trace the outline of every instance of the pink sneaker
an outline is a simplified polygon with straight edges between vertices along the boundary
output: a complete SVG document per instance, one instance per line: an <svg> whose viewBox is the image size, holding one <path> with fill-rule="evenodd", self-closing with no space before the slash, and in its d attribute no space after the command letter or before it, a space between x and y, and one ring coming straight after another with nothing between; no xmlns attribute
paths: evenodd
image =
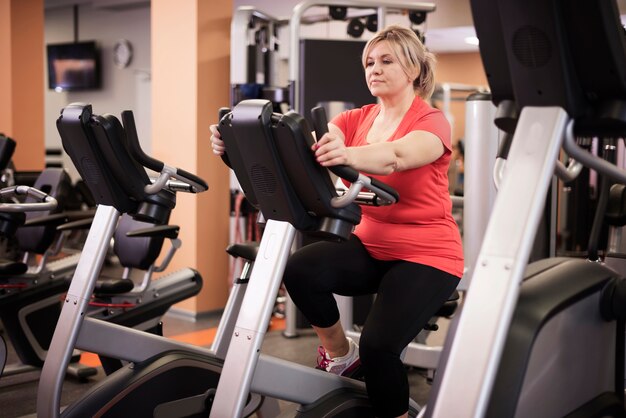
<svg viewBox="0 0 626 418"><path fill-rule="evenodd" d="M323 346L318 346L318 364L317 368L334 374L348 377L352 377L353 373L360 367L359 351L358 346L352 339L348 338L349 346L349 350L347 354L341 357L331 358Z"/></svg>

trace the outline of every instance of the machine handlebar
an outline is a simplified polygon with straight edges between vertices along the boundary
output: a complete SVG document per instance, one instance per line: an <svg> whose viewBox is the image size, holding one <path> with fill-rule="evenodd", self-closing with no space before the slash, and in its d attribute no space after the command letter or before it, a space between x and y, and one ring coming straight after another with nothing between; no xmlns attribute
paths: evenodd
<svg viewBox="0 0 626 418"><path fill-rule="evenodd" d="M0 204L0 212L20 212L43 211L52 210L56 208L58 203L55 198L35 188L27 186L20 185L18 186L13 186L0 189L0 196L4 202ZM30 197L37 200L36 202L27 203L13 202L6 202L9 200L19 196L19 197L23 196Z"/></svg>
<svg viewBox="0 0 626 418"><path fill-rule="evenodd" d="M131 154L135 160L145 167L159 173L159 177L151 185L146 185L145 189L146 193L154 194L166 187L171 178L175 179L187 184L189 189L179 188L178 190L194 193L198 193L208 190L208 185L204 180L194 174L182 169L170 166L154 158L149 156L142 150L137 134L133 113L130 111L123 111L122 116L123 124L125 128Z"/></svg>
<svg viewBox="0 0 626 418"><path fill-rule="evenodd" d="M390 186L374 178L367 176L348 166L344 165L337 165L328 167L331 172L340 177L352 183L349 190L342 196L335 198L333 202L333 206L338 207L342 207L354 201L363 187L367 188L376 195L379 205L388 205L398 202L399 198L398 192ZM328 131L328 123L324 107L319 106L311 109L311 114L313 121L317 141L323 137Z"/></svg>

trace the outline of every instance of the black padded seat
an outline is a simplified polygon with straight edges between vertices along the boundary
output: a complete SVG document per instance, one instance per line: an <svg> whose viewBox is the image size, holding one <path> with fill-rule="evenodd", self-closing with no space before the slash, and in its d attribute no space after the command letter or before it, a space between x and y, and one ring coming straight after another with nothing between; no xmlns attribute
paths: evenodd
<svg viewBox="0 0 626 418"><path fill-rule="evenodd" d="M12 237L16 233L17 229L25 223L26 218L26 214L23 212L0 212L0 236L8 237Z"/></svg>
<svg viewBox="0 0 626 418"><path fill-rule="evenodd" d="M134 288L134 284L132 280L128 279L114 279L99 279L96 283L94 288L94 292L95 296L111 296L130 292Z"/></svg>
<svg viewBox="0 0 626 418"><path fill-rule="evenodd" d="M26 222L56 214L64 210L64 205L70 195L72 188L71 180L68 173L63 168L46 168L39 175L33 186L35 188L44 192L57 199L58 204L55 209L47 211L42 211L28 212L26 215ZM57 236L57 226L66 221L63 217L59 217L56 221L52 220L47 224L36 226L30 226L19 228L16 232L16 236L21 250L38 254L44 254L54 242ZM31 203L36 200L30 197L25 200L25 203Z"/></svg>
<svg viewBox="0 0 626 418"><path fill-rule="evenodd" d="M164 241L163 236L128 237L127 234L132 231L151 227L155 224L140 221L124 213L120 219L114 235L114 250L122 266L129 268L147 270L154 264L162 249Z"/></svg>
<svg viewBox="0 0 626 418"><path fill-rule="evenodd" d="M17 276L25 274L28 269L27 264L21 262L9 260L0 260L0 281L2 278L2 276Z"/></svg>
<svg viewBox="0 0 626 418"><path fill-rule="evenodd" d="M458 307L458 301L460 297L459 293L456 289L444 304L443 304L435 314L435 316L448 318L452 316L455 312Z"/></svg>

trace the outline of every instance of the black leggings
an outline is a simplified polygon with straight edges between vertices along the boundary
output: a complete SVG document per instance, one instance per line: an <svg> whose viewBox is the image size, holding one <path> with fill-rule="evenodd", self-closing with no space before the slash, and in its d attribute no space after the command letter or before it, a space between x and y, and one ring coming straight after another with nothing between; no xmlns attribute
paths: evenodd
<svg viewBox="0 0 626 418"><path fill-rule="evenodd" d="M305 246L291 256L285 270L284 283L292 299L312 325L323 328L333 326L339 319L339 312L332 293L347 296L377 294L361 333L359 350L368 393L377 417L396 417L408 411L409 387L406 372L400 357L402 351L410 343L453 292L459 281L458 277L429 266L405 261L383 261L372 258L358 238L353 235L349 241L341 243L319 242Z"/></svg>

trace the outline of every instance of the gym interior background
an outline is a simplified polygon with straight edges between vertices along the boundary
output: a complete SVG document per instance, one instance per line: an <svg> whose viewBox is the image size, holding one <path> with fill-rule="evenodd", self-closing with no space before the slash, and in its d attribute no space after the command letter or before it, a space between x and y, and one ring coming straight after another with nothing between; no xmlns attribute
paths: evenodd
<svg viewBox="0 0 626 418"><path fill-rule="evenodd" d="M209 153L208 126L216 121L218 108L229 104L230 23L233 11L244 5L249 5L272 16L288 18L298 1L244 0L179 1L111 0L0 0L0 23L3 33L0 39L0 56L5 64L0 69L0 130L19 142L14 158L17 170L40 170L44 165L45 149L60 149L60 140L54 124L61 108L72 102L92 102L95 111L117 114L126 109L133 109L142 146L157 157L167 155L171 162L193 169L210 183L210 191L195 198L181 197L178 209L174 212L172 222L181 226L183 246L170 267L196 266L206 280L201 294L176 306L174 312L190 318L220 310L226 301L228 289L228 259L224 250L229 241L228 170ZM438 56L437 82L475 86L487 86L477 47L463 41L473 33L469 1L437 0L437 11L429 14L423 27L427 44ZM95 90L76 92L58 92L48 88L45 45L75 41L95 40L101 52L101 87ZM302 27L302 37L330 39L354 39L346 33L346 22L333 21ZM464 130L463 100L450 102L450 112L454 128L453 141L462 138ZM279 32L279 77L287 82L288 30ZM122 39L130 41L132 56L127 66L114 63L115 45ZM75 176L71 162L65 157L65 167ZM360 39L366 39L372 34L366 29ZM406 16L398 16L404 24L409 22Z"/></svg>
<svg viewBox="0 0 626 418"><path fill-rule="evenodd" d="M55 123L61 108L72 102L93 103L94 111L118 114L127 108L134 111L140 142L147 152L194 170L209 182L210 190L196 197L182 196L171 222L180 226L183 246L171 264L170 270L195 266L206 280L201 294L175 306L172 312L190 319L221 311L225 303L229 286L229 260L223 249L230 243L228 169L209 151L208 126L216 121L218 108L230 104L230 48L246 47L231 44L231 22L234 11L241 6L249 5L272 16L289 18L298 0L192 0L181 2L169 0L0 0L0 56L4 65L0 66L0 131L18 141L14 159L17 170L41 170L46 164L46 150L59 150L61 146ZM436 0L436 11L428 14L426 21L420 28L425 34L426 44L438 57L436 82L481 88L487 85L477 46L465 40L474 34L468 0ZM45 45L88 40L96 41L101 56L101 86L87 91L59 92L49 88ZM331 21L312 25L302 25L302 38L350 40L344 21ZM465 127L463 95L468 93L461 90L460 99L449 102L449 113L453 126L453 142L462 139ZM289 30L279 30L277 78L285 85L288 81ZM128 41L132 52L128 64L116 63L116 48L122 40ZM65 167L74 178L78 175L67 157L62 157ZM391 16L388 21L408 24L407 16ZM366 29L359 39L366 39L373 33ZM626 1L618 1L620 10L626 10ZM327 13L322 9L311 13Z"/></svg>

